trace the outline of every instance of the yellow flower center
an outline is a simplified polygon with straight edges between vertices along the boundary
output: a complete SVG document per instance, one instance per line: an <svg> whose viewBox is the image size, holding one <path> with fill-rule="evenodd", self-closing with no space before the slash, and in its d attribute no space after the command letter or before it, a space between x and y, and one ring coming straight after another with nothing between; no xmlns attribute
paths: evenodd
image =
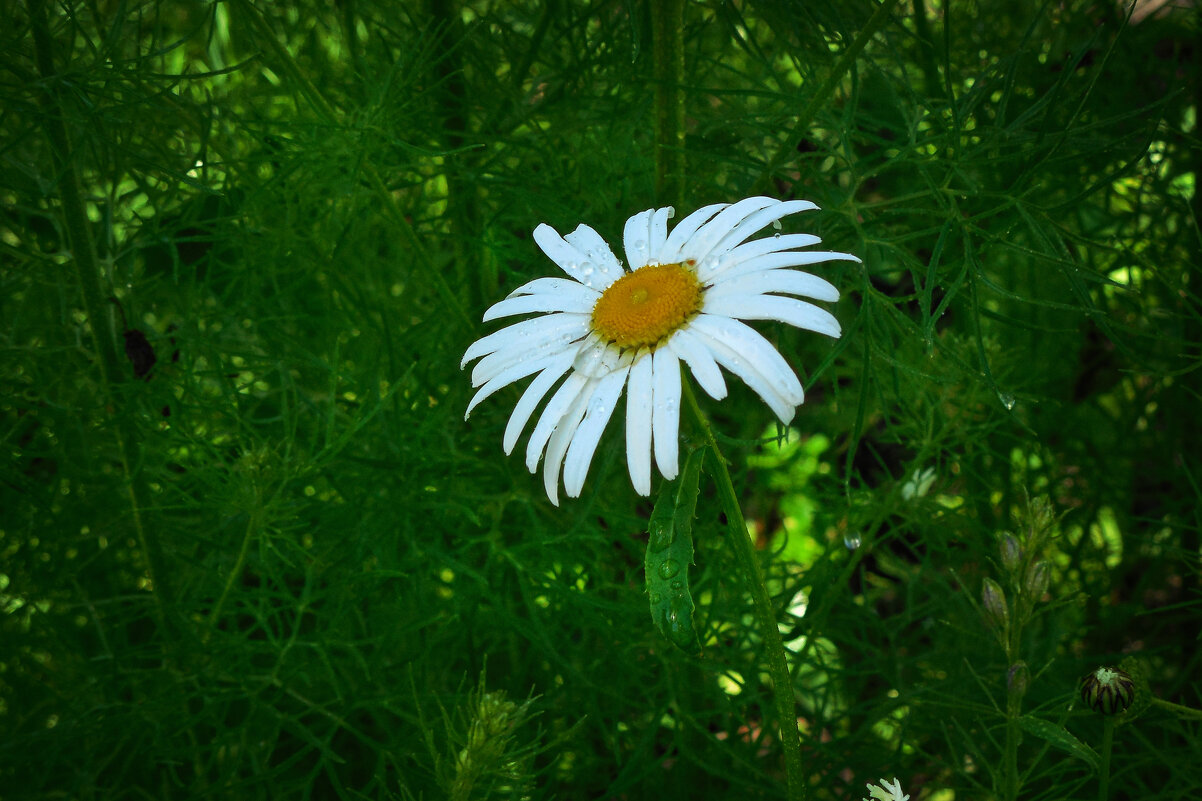
<svg viewBox="0 0 1202 801"><path fill-rule="evenodd" d="M647 265L625 275L606 289L593 308L591 320L593 330L603 339L624 348L635 348L658 344L693 317L700 309L702 287L691 267L691 260L683 264Z"/></svg>

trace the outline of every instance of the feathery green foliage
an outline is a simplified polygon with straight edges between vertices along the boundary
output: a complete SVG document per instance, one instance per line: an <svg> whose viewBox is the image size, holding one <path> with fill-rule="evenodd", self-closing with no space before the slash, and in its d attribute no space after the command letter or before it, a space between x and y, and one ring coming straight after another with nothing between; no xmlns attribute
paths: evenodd
<svg viewBox="0 0 1202 801"><path fill-rule="evenodd" d="M0 483L0 798L780 799L785 781L770 674L713 481L701 476L689 573L700 656L675 649L649 620L643 568L653 504L630 489L617 423L605 434L582 498L555 508L499 439L517 390L502 391L462 422L471 389L458 364L485 307L530 278L554 273L529 236L539 221L567 230L585 220L616 243L626 216L655 204L657 170L668 175L679 212L755 194L811 199L823 209L786 222L864 260L822 265L842 293L836 343L779 325L760 326L802 376L809 397L787 432L739 381L722 404L701 400L732 468L788 649L812 799L862 798L865 782L897 776L913 800L1095 798L1103 764L1112 797L1196 798L1199 686L1202 334L1198 108L1202 95L1202 29L1193 5L1032 2L695 2L683 8L683 152L656 153L657 99L650 2L594 0L307 3L0 0L0 428L6 448ZM1079 703L1080 677L1126 656L1139 671L1135 706L1112 724Z"/></svg>

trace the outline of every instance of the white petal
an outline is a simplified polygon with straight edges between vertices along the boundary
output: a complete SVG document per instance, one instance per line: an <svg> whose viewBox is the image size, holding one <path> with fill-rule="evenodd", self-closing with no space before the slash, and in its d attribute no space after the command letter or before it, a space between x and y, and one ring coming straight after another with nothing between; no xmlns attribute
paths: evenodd
<svg viewBox="0 0 1202 801"><path fill-rule="evenodd" d="M541 277L532 280L522 285L510 292L507 298L511 298L524 295L558 294L562 292L571 292L581 288L589 289L579 282L569 278ZM600 294L593 290L595 297Z"/></svg>
<svg viewBox="0 0 1202 801"><path fill-rule="evenodd" d="M484 323L502 317L535 312L567 312L585 314L590 314L599 297L599 293L579 283L564 280L563 284L574 289L552 293L529 294L509 297L492 305L483 316Z"/></svg>
<svg viewBox="0 0 1202 801"><path fill-rule="evenodd" d="M667 222L675 214L672 206L657 209L652 217L650 227L649 252L657 255L662 251L667 238Z"/></svg>
<svg viewBox="0 0 1202 801"><path fill-rule="evenodd" d="M573 315L579 320L563 319L569 315L550 315L529 320L502 330L496 333L510 332L509 336L493 340L491 345L499 345L473 368L473 386L478 386L511 364L557 352L577 341L587 334L587 318L582 315ZM514 331L527 323L542 323L542 325L534 325Z"/></svg>
<svg viewBox="0 0 1202 801"><path fill-rule="evenodd" d="M559 355L533 380L515 406L504 432L503 447L505 453L510 454L535 408L553 385L571 367L574 357L572 351Z"/></svg>
<svg viewBox="0 0 1202 801"><path fill-rule="evenodd" d="M596 231L587 225L582 224L564 239L587 257L580 265L580 271L588 285L598 290L603 290L623 275L624 271L608 244Z"/></svg>
<svg viewBox="0 0 1202 801"><path fill-rule="evenodd" d="M544 370L562 360L561 355L557 353L545 358L516 363L487 380L470 401L464 416L465 422L473 410L479 403L500 389L527 376Z"/></svg>
<svg viewBox="0 0 1202 801"><path fill-rule="evenodd" d="M626 448L628 468L634 488L640 495L647 496L651 491L651 469L653 382L653 355L645 350L638 354L629 372L626 405Z"/></svg>
<svg viewBox="0 0 1202 801"><path fill-rule="evenodd" d="M707 293L702 310L708 314L722 315L745 320L773 320L838 338L841 334L841 328L836 318L825 310L801 300L771 295L741 294L732 294L716 296Z"/></svg>
<svg viewBox="0 0 1202 801"><path fill-rule="evenodd" d="M703 336L707 346L717 362L737 376L762 399L783 423L789 423L794 415L795 407L800 401L794 402L784 397L772 385L754 363L743 357L735 350L722 341Z"/></svg>
<svg viewBox="0 0 1202 801"><path fill-rule="evenodd" d="M526 349L528 342L553 340L560 335L578 337L588 332L589 314L548 314L547 315L519 322L501 329L474 342L466 351L461 361L460 370L471 360L499 351L515 347Z"/></svg>
<svg viewBox="0 0 1202 801"><path fill-rule="evenodd" d="M566 273L577 281L599 291L604 289L608 284L603 281L604 276L598 273L595 264L591 262L587 253L560 235L550 226L544 223L539 225L533 232L533 238L546 255Z"/></svg>
<svg viewBox="0 0 1202 801"><path fill-rule="evenodd" d="M624 229L623 242L629 269L634 270L648 263L651 251L650 247L651 241L650 234L651 222L655 209L649 209L631 216L626 222Z"/></svg>
<svg viewBox="0 0 1202 801"><path fill-rule="evenodd" d="M771 223L791 214L817 209L817 205L809 201L795 200L777 203L750 214L738 222L715 242L709 251L689 255L701 262L711 253L716 254L726 253Z"/></svg>
<svg viewBox="0 0 1202 801"><path fill-rule="evenodd" d="M671 349L661 347L656 350L653 357L653 441L656 463L662 475L670 481L678 475L679 423L679 411L681 392L679 359Z"/></svg>
<svg viewBox="0 0 1202 801"><path fill-rule="evenodd" d="M686 245L701 226L718 212L727 208L728 204L721 203L708 205L693 212L676 225L668 236L664 244L658 253L653 252L652 260L658 264L678 263L684 259L680 254L681 248Z"/></svg>
<svg viewBox="0 0 1202 801"><path fill-rule="evenodd" d="M777 200L765 197L751 197L739 201L725 208L697 231L680 250L681 257L685 259L695 259L699 262L709 253L716 244L733 230L737 230L741 221L761 210L780 204Z"/></svg>
<svg viewBox="0 0 1202 801"><path fill-rule="evenodd" d="M738 360L751 365L768 380L773 389L783 398L795 406L803 401L804 393L799 381L787 363L771 343L749 326L733 318L703 313L694 318L690 325L693 330L706 336L711 346L717 341L734 353Z"/></svg>
<svg viewBox="0 0 1202 801"><path fill-rule="evenodd" d="M547 446L543 472L544 488L552 504L558 507L558 491L559 475L565 456L583 418L591 396L595 391L598 382L591 382L579 394L556 426Z"/></svg>
<svg viewBox="0 0 1202 801"><path fill-rule="evenodd" d="M822 241L820 237L809 234L774 234L773 236L743 243L729 251L728 256L733 260L739 261L772 252L784 251L818 244Z"/></svg>
<svg viewBox="0 0 1202 801"><path fill-rule="evenodd" d="M579 497L598 443L625 386L629 367L611 373L600 380L590 398L584 419L573 438L567 453L564 469L564 486L568 497Z"/></svg>
<svg viewBox="0 0 1202 801"><path fill-rule="evenodd" d="M536 470L544 448L552 434L560 424L569 409L589 383L589 379L573 371L547 403L528 442L526 453L526 467L533 474Z"/></svg>
<svg viewBox="0 0 1202 801"><path fill-rule="evenodd" d="M742 274L728 278L724 276L715 282L705 293L706 299L728 295L735 295L777 293L795 295L833 302L838 300L839 292L831 283L815 275L791 269L774 269Z"/></svg>
<svg viewBox="0 0 1202 801"><path fill-rule="evenodd" d="M727 389L719 367L702 340L685 327L676 331L668 340L667 346L687 363L693 375L706 393L716 400L721 400L727 395Z"/></svg>
<svg viewBox="0 0 1202 801"><path fill-rule="evenodd" d="M726 278L763 270L803 266L834 260L839 260L860 262L860 259L851 254L829 251L793 251L791 252L773 252L741 261L735 261L729 254L710 261L698 269L698 276L704 283L713 283Z"/></svg>

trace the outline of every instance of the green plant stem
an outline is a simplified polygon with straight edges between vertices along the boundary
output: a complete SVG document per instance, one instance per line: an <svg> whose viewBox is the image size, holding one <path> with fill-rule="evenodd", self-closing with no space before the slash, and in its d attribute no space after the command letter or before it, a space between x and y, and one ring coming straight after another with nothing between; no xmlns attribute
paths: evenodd
<svg viewBox="0 0 1202 801"><path fill-rule="evenodd" d="M806 798L807 790L801 756L794 692L786 658L787 653L779 631L777 619L772 603L726 462L707 419L698 404L688 380L682 380L682 395L684 404L702 435L712 458L710 462L722 508L726 516L729 533L728 538L734 550L752 596L758 626L763 641L779 722L779 732L785 760L788 800L799 801Z"/></svg>
<svg viewBox="0 0 1202 801"><path fill-rule="evenodd" d="M795 124L769 162L759 181L759 185L766 185L773 175L796 151L797 142L809 128L820 107L827 102L846 72L850 69L856 58L875 34L888 20L898 0L883 0L852 43L843 53L820 86L814 92L799 113Z"/></svg>
<svg viewBox="0 0 1202 801"><path fill-rule="evenodd" d="M1109 781L1110 765L1115 721L1113 717L1107 716L1104 720L1104 728L1101 755L1101 763L1099 771L1099 801L1107 801L1109 792Z"/></svg>
<svg viewBox="0 0 1202 801"><path fill-rule="evenodd" d="M95 345L105 392L110 410L121 400L115 390L127 377L116 348L116 333L102 287L101 269L95 252L63 106L58 96L59 84L53 56L53 41L47 20L44 0L29 0L28 4L37 68L45 90L42 100L46 133L51 146L51 155L60 182L59 193L64 221L90 332ZM140 450L136 429L129 415L111 410L116 419L116 439L131 508L131 520L146 561L145 567L161 623L167 622L172 596L159 539L145 525L142 512L146 507L147 488L138 468Z"/></svg>
<svg viewBox="0 0 1202 801"><path fill-rule="evenodd" d="M1164 709L1176 715L1181 718L1196 720L1202 720L1202 710L1193 708L1156 698L1151 698L1151 704Z"/></svg>
<svg viewBox="0 0 1202 801"><path fill-rule="evenodd" d="M1009 694L1007 705L1007 717L1005 727L1005 736L1003 770L1003 792L1002 797L1007 801L1015 801L1019 791L1017 753L1022 733L1018 722L1021 715L1021 698L1015 696L1014 692Z"/></svg>
<svg viewBox="0 0 1202 801"><path fill-rule="evenodd" d="M236 561L229 573L221 594L209 615L207 626L203 641L207 643L219 621L225 603L236 581L241 577L243 568L248 554L250 544L259 527L259 511L260 507L257 503L255 508L250 514Z"/></svg>
<svg viewBox="0 0 1202 801"><path fill-rule="evenodd" d="M684 71L683 44L683 0L655 0L652 4L652 30L654 61L655 103L655 131L656 195L659 202L680 205L683 201L685 166L684 131L685 109L682 90Z"/></svg>

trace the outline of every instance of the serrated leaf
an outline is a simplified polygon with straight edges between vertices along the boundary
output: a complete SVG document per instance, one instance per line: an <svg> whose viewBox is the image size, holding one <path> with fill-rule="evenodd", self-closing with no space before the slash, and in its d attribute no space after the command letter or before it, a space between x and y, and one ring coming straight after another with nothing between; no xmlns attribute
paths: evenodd
<svg viewBox="0 0 1202 801"><path fill-rule="evenodd" d="M689 454L678 480L662 486L648 525L649 539L645 557L645 578L653 622L663 635L677 647L691 655L699 655L701 648L693 617L695 606L689 590L688 568L693 562L692 522L695 512L699 488L700 467L704 451L700 448Z"/></svg>
<svg viewBox="0 0 1202 801"><path fill-rule="evenodd" d="M1095 773L1100 769L1100 759L1097 753L1089 746L1082 742L1060 725L1038 718L1027 716L1019 717L1018 723L1025 732L1044 740L1078 758L1087 763Z"/></svg>

